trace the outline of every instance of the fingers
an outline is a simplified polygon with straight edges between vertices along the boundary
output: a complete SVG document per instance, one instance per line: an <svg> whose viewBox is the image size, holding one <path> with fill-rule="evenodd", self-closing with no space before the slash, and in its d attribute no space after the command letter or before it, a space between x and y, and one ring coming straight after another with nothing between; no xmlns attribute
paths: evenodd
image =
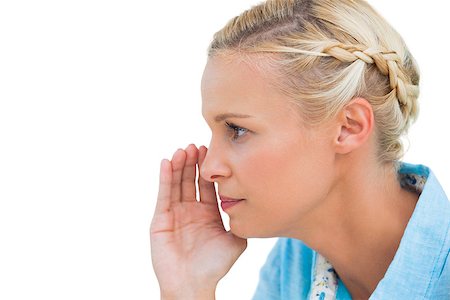
<svg viewBox="0 0 450 300"><path fill-rule="evenodd" d="M172 165L172 175L171 194L171 198L172 202L181 202L181 184L183 172L185 166L186 160L186 153L183 149L178 149L174 154L171 161Z"/></svg>
<svg viewBox="0 0 450 300"><path fill-rule="evenodd" d="M192 144L187 147L185 151L187 156L186 155L186 160L184 168L182 175L181 184L181 201L192 202L196 201L196 187L195 183L196 175L196 167L198 159L198 148Z"/></svg>
<svg viewBox="0 0 450 300"><path fill-rule="evenodd" d="M155 210L155 214L160 213L167 211L170 207L171 203L172 176L172 169L171 162L165 159L161 161L160 172L160 176L159 189L156 206Z"/></svg>
<svg viewBox="0 0 450 300"><path fill-rule="evenodd" d="M211 182L207 181L200 176L199 175L198 184L199 184L200 200L201 202L210 203L216 203L217 205L217 200L215 187L213 182ZM200 170L205 158L207 150L207 148L203 146L202 145L199 149L198 159L199 165L199 170Z"/></svg>
<svg viewBox="0 0 450 300"><path fill-rule="evenodd" d="M191 144L185 150L179 149L175 152L170 163L171 165L170 201L173 203L178 203L183 201L190 202L196 201L196 185L195 181L196 177L196 168L198 163L200 169L206 155L207 149L203 146L198 150L195 145ZM199 176L198 182L201 200L202 201L213 203L217 203L214 184L205 180Z"/></svg>

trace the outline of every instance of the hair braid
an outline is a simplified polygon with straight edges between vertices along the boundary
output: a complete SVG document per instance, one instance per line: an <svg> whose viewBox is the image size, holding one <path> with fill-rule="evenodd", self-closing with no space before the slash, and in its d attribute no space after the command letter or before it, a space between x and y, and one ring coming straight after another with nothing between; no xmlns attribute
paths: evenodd
<svg viewBox="0 0 450 300"><path fill-rule="evenodd" d="M417 110L416 102L411 99L417 98L419 91L418 85L408 83L407 77L403 71L400 64L401 60L396 52L387 50L380 47L372 47L368 48L363 45L348 45L337 42L331 42L330 45L326 46L322 52L343 62L347 62L351 63L360 60L368 64L375 64L379 71L384 75L389 77L390 88L396 93L396 97L402 110L405 115L405 119L415 115Z"/></svg>

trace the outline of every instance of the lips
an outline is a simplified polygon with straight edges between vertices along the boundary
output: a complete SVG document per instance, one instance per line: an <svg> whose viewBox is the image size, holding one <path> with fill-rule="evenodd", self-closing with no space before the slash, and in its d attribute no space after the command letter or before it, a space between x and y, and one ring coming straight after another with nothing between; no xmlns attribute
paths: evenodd
<svg viewBox="0 0 450 300"><path fill-rule="evenodd" d="M221 206L224 211L228 210L229 209L242 201L246 199L238 199L224 196L220 195L219 196L221 200Z"/></svg>

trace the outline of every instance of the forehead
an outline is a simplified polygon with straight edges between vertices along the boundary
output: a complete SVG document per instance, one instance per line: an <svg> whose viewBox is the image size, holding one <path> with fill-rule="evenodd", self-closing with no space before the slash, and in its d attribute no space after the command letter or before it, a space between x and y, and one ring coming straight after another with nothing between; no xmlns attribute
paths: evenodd
<svg viewBox="0 0 450 300"><path fill-rule="evenodd" d="M267 116L284 113L293 109L289 103L289 99L284 95L274 86L275 80L275 75L265 66L263 60L259 60L245 59L234 56L217 56L209 59L207 63L203 74L201 87L202 93L202 109L204 117L211 118L216 114L231 113L238 113L254 115Z"/></svg>

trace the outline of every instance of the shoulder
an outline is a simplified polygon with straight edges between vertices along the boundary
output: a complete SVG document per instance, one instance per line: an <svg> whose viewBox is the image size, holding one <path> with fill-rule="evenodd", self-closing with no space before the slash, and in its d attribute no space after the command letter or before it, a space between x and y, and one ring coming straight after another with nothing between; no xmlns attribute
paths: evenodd
<svg viewBox="0 0 450 300"><path fill-rule="evenodd" d="M302 241L290 238L279 238L270 253L265 264L261 270L261 272L276 272L280 274L289 274L289 277L311 278L311 273L313 264L315 257L315 253L312 249L305 245Z"/></svg>
<svg viewBox="0 0 450 300"><path fill-rule="evenodd" d="M265 264L260 271L260 279L254 299L306 299L311 285L312 267L314 264L315 252L299 240L288 238L279 238L270 253Z"/></svg>
<svg viewBox="0 0 450 300"><path fill-rule="evenodd" d="M305 270L304 266L309 268L305 268L311 270L312 263L315 256L315 252L301 241L296 239L288 238L280 238L275 245L271 253L274 257L278 259L280 264L286 264L284 267L288 268L302 266Z"/></svg>

